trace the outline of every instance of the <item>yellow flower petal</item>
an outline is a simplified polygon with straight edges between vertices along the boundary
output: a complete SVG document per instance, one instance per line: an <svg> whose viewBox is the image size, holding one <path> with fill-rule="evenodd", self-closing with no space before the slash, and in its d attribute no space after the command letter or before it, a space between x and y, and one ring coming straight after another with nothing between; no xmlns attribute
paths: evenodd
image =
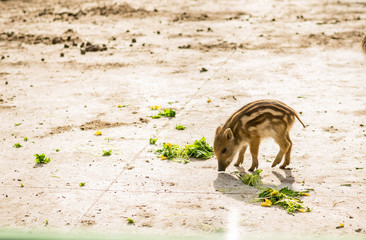
<svg viewBox="0 0 366 240"><path fill-rule="evenodd" d="M98 130L93 134L98 136L103 134L102 133L100 130L99 130Z"/></svg>
<svg viewBox="0 0 366 240"><path fill-rule="evenodd" d="M265 201L261 203L261 206L265 207L269 207L273 204L272 203L270 200L266 199L265 200Z"/></svg>
<svg viewBox="0 0 366 240"><path fill-rule="evenodd" d="M308 193L303 193L303 196L310 196L310 194Z"/></svg>
<svg viewBox="0 0 366 240"><path fill-rule="evenodd" d="M211 99L208 99L207 102L210 103L211 101Z"/></svg>
<svg viewBox="0 0 366 240"><path fill-rule="evenodd" d="M170 149L172 145L171 143L170 143L167 144Z"/></svg>
<svg viewBox="0 0 366 240"><path fill-rule="evenodd" d="M298 209L298 211L304 213L308 211L305 209Z"/></svg>
<svg viewBox="0 0 366 240"><path fill-rule="evenodd" d="M123 106L119 105L116 107L120 108Z"/></svg>
<svg viewBox="0 0 366 240"><path fill-rule="evenodd" d="M166 156L165 158L162 154L160 158L162 159L160 160L165 160L166 158Z"/></svg>

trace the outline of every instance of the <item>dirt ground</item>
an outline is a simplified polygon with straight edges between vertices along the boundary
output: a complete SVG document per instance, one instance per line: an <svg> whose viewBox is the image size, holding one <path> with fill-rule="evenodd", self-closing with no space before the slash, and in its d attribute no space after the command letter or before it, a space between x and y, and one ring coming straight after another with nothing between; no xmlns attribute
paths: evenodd
<svg viewBox="0 0 366 240"><path fill-rule="evenodd" d="M5 229L61 231L70 233L82 231L193 234L225 231L229 239L235 236L288 234L292 236L348 236L365 239L366 227L365 189L366 179L366 60L361 51L360 42L366 31L366 4L361 1L276 0L184 1L106 1L71 1L1 0L0 5L0 163L0 227ZM270 167L279 147L269 138L261 144L259 167L265 184L279 188L287 186L296 190L315 189L303 201L313 212L291 215L279 207L264 208L254 201L259 191L240 182L231 172L239 170L232 165L223 173L217 173L217 159L193 160L187 164L160 160L153 152L166 141L183 145L205 136L211 146L215 131L233 112L248 102L265 98L279 99L297 110L306 126L305 130L297 121L291 132L293 143L291 171ZM153 112L148 106L172 107L178 112L175 118L152 119ZM43 154L51 158L50 164L35 165L35 154ZM247 152L242 170L247 170L252 162ZM149 137L158 137L157 145L149 145ZM177 123L186 126L184 131L175 130ZM112 150L112 156L102 156L103 151ZM126 218L134 219L134 224L127 224ZM103 136L93 135L99 129ZM335 228L344 222L344 228ZM18 142L22 147L13 147Z"/></svg>

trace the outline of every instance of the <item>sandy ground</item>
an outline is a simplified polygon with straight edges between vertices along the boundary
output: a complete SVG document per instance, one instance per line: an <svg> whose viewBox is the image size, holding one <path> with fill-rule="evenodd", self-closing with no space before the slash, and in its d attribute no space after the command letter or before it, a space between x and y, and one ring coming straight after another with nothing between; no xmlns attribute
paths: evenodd
<svg viewBox="0 0 366 240"><path fill-rule="evenodd" d="M216 1L153 1L149 0L120 2L100 1L5 1L0 2L0 163L0 227L8 229L61 231L66 232L90 231L191 234L222 231L231 233L237 231L240 236L269 234L345 236L365 239L366 227L365 189L366 179L366 60L361 51L360 42L366 30L366 4L361 1L322 1L312 0ZM307 128L303 129L297 121L291 133L294 146L290 171L270 167L277 152L277 146L270 138L261 144L259 165L265 184L276 187L288 186L296 190L313 189L310 196L303 199L313 212L291 215L277 207L265 208L253 201L259 191L243 184L229 172L237 170L233 165L224 173L217 173L217 159L193 160L187 164L159 160L153 152L166 141L183 145L205 136L212 146L216 126L224 123L233 112L248 102L263 98L280 99L298 111ZM153 104L177 110L176 118L150 119L156 113L149 109ZM34 154L42 153L51 158L51 163L36 166ZM251 160L248 152L242 170L250 168ZM148 144L150 136L159 138L156 146ZM188 128L183 131L175 130L176 124L182 124ZM101 156L103 150L113 150L110 157ZM135 224L127 225L126 218L134 219ZM94 136L96 130L102 130L102 136ZM335 229L342 222L345 228ZM22 144L21 148L12 147L17 143Z"/></svg>

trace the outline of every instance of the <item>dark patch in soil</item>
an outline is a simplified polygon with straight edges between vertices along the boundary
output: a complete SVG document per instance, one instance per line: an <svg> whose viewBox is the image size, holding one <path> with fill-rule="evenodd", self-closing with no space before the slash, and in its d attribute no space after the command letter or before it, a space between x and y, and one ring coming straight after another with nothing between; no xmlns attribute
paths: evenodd
<svg viewBox="0 0 366 240"><path fill-rule="evenodd" d="M0 41L17 41L22 42L28 44L38 44L42 43L47 45L56 44L60 44L67 43L74 46L78 44L81 40L72 29L69 29L63 33L59 36L51 35L42 35L28 34L9 32L4 32L0 33Z"/></svg>
<svg viewBox="0 0 366 240"><path fill-rule="evenodd" d="M97 15L104 16L117 15L125 17L143 17L155 12L148 11L142 8L137 9L132 7L127 3L123 3L119 4L116 3L112 5L108 5L93 7L84 10L80 9L73 11L72 10L61 12L54 12L54 8L47 8L38 13L38 17L52 16L54 17L53 21L59 21L57 20L65 21L76 20L84 16L91 15Z"/></svg>
<svg viewBox="0 0 366 240"><path fill-rule="evenodd" d="M71 131L73 127L72 125L67 125L65 126L60 126L52 128L51 132L49 133L50 135L63 133L64 132Z"/></svg>
<svg viewBox="0 0 366 240"><path fill-rule="evenodd" d="M110 123L112 122L106 122L99 120L94 120L85 123L78 127L82 130L95 130L107 128L111 128L121 126L131 125L131 123L116 122Z"/></svg>

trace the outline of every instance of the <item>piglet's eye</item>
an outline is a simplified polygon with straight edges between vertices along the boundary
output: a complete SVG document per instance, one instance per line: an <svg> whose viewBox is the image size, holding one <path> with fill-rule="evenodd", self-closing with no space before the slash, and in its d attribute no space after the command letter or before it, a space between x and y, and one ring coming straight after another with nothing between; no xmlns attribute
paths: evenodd
<svg viewBox="0 0 366 240"><path fill-rule="evenodd" d="M224 149L223 148L221 152L222 154L226 153L227 149L225 148Z"/></svg>

